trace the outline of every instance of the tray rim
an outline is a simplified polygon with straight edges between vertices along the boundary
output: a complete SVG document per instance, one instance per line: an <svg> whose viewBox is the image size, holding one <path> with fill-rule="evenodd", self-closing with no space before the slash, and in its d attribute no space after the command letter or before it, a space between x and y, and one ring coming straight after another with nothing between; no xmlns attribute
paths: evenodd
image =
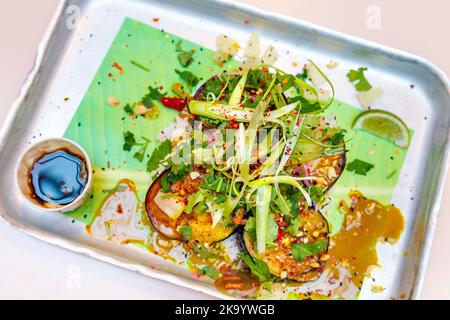
<svg viewBox="0 0 450 320"><path fill-rule="evenodd" d="M445 72L428 60L417 55L335 30L275 12L270 12L244 3L227 0L208 0L211 5L217 5L249 15L273 21L278 24L285 24L309 30L319 31L325 36L340 41L344 41L367 50L376 51L394 59L398 59L419 65L429 71L444 86L450 89L450 81ZM166 272L143 266L139 267L116 256L112 256L85 245L78 244L74 247L74 241L63 238L47 232L36 233L33 226L22 225L11 219L0 203L0 218L9 225L28 235L67 250L89 256L101 261L106 262L161 280L213 296L227 299L229 297L205 288L200 288L177 277L167 277ZM60 21L64 16L64 9L69 5L92 0L62 0L59 4L49 23L48 27L37 49L33 65L21 87L0 130L0 153L2 153L6 143L6 138L13 128L14 121L20 110L20 107L29 91L38 80L40 68L46 54L50 52L49 45L55 35L55 31ZM438 215L440 210L446 179L450 165L450 128L448 128L442 161L438 169L442 173L436 184L436 191L433 197L424 233L424 241L419 249L418 262L415 266L415 274L408 298L413 299L418 299L423 285ZM176 0L172 2L178 3L180 1Z"/></svg>

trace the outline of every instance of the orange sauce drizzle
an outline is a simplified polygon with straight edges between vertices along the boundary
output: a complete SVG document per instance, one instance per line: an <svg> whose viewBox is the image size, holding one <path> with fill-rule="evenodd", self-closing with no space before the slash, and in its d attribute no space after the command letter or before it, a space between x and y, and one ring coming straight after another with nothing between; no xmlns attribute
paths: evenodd
<svg viewBox="0 0 450 320"><path fill-rule="evenodd" d="M360 192L352 191L350 194L351 204L349 207L345 201L340 201L340 209L345 215L344 224L338 234L332 238L329 253L330 256L329 267L337 279L339 276L338 266L350 271L353 284L360 288L365 277L369 275L369 268L372 266L378 266L378 258L376 250L376 245L378 241L393 244L398 241L404 228L404 218L400 210L392 205L385 206L378 202L364 197Z"/></svg>

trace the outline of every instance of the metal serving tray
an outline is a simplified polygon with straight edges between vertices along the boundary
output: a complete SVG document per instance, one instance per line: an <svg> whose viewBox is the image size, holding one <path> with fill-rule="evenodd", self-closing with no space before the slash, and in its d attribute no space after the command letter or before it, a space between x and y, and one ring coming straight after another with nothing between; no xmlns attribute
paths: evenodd
<svg viewBox="0 0 450 320"><path fill-rule="evenodd" d="M353 89L345 81L345 71L362 66L369 66L371 82L383 86L385 93L380 106L399 115L414 131L414 136L392 200L402 209L406 219L406 228L401 240L396 246L397 255L380 253L382 269L375 272L378 283L386 284L386 290L375 297L365 285L359 298L417 298L422 284L443 189L443 183L448 166L450 114L449 82L445 75L427 61L409 54L276 14L266 12L241 4L220 0L171 0L167 1L121 0L68 0L61 3L39 48L34 67L26 81L1 131L0 144L0 187L0 216L15 228L44 241L153 277L219 297L224 297L213 286L195 281L181 268L161 258L128 246L117 246L91 237L84 230L84 226L61 214L48 214L33 210L25 204L15 184L15 167L20 154L36 139L57 136L62 136L111 44L125 17L148 23L155 17L160 17L159 28L213 49L217 35L224 31L244 44L252 28L246 27L243 21L250 20L259 31L264 41L274 44L280 54L278 66L290 70L292 59L282 59L287 51L303 60L310 57L322 66L332 58L341 63L331 76L339 99L358 106ZM77 8L81 14L78 24L73 24ZM58 104L67 96L72 98L61 108ZM94 40L88 38L91 33L97 35ZM407 257L400 254L407 251Z"/></svg>

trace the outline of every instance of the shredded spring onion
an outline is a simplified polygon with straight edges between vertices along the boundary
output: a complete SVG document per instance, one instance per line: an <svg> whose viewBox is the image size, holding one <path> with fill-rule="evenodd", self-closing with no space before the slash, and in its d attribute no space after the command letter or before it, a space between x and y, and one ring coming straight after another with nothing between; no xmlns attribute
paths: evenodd
<svg viewBox="0 0 450 320"><path fill-rule="evenodd" d="M228 105L240 105L242 98L242 97L247 80L248 70L246 70L242 76L240 80L234 89L229 99Z"/></svg>
<svg viewBox="0 0 450 320"><path fill-rule="evenodd" d="M264 253L266 246L266 232L268 221L270 201L271 199L272 187L269 185L264 185L258 188L256 196L256 248L258 253Z"/></svg>

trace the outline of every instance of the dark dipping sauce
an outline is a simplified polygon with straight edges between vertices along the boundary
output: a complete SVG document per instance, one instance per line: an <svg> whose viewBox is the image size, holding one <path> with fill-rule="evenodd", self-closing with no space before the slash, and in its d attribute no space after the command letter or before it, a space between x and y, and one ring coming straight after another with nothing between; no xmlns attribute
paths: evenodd
<svg viewBox="0 0 450 320"><path fill-rule="evenodd" d="M84 161L77 156L71 154L63 150L59 150L52 153L48 154L37 160L30 172L31 175L30 180L34 191L34 195L38 201L52 205L64 205L72 203L83 191L87 182L87 173Z"/></svg>

